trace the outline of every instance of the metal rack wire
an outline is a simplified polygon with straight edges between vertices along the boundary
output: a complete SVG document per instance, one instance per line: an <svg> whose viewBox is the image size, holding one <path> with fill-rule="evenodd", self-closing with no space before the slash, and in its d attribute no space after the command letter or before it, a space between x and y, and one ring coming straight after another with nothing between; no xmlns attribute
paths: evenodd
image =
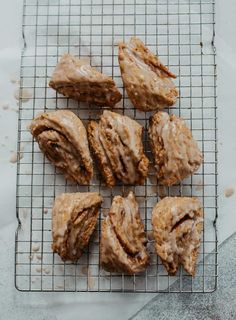
<svg viewBox="0 0 236 320"><path fill-rule="evenodd" d="M15 284L17 289L24 291L91 291L148 292L211 292L216 288L217 276L217 237L216 232L217 204L217 146L216 109L216 70L214 38L215 13L213 0L30 0L24 0L23 23L23 33L25 44L22 54L20 89L22 93L28 90L34 97L28 101L20 100L20 107L18 137L18 152L24 147L24 157L18 161L17 172L17 216L19 224L16 234L15 269ZM123 102L116 107L116 111L127 115L139 121L145 128L144 143L147 156L151 159L146 132L150 113L145 113L135 110L128 99L121 81L117 58L117 43L121 40L126 40L133 35L140 37L152 51L157 53L165 64L178 75L176 83L180 91L180 97L177 104L167 111L181 116L186 119L204 154L204 163L198 172L178 185L168 188L158 186L152 165L145 186L126 187L119 185L110 190L101 183L97 169L90 186L77 186L66 181L55 169L40 152L27 129L30 120L39 112L64 108L69 108L78 114L85 124L91 119L98 118L101 113L101 108L78 103L58 95L48 87L49 78L60 56L64 53L69 52L77 56L87 58L104 73L112 76L124 94ZM99 268L99 241L101 217L87 250L76 264L61 261L51 250L51 211L54 199L58 193L76 191L99 191L104 199L102 212L109 210L113 196L117 194L127 194L130 189L135 191L147 232L151 229L150 219L153 206L162 195L197 196L202 201L204 209L204 229L196 276L192 278L180 268L176 276L169 277L155 253L152 241L148 244L151 255L151 264L144 274L133 276L108 273Z"/></svg>

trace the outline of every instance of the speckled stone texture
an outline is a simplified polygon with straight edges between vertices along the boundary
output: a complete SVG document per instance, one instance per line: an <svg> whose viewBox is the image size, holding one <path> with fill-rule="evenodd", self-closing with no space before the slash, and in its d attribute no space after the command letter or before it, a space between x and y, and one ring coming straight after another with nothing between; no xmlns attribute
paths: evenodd
<svg viewBox="0 0 236 320"><path fill-rule="evenodd" d="M130 319L137 320L168 320L196 320L236 320L236 232L234 235L224 242L223 242L219 248L219 268L218 272L219 276L218 281L218 287L216 291L212 293L196 294L183 293L181 294L159 294L146 305Z"/></svg>

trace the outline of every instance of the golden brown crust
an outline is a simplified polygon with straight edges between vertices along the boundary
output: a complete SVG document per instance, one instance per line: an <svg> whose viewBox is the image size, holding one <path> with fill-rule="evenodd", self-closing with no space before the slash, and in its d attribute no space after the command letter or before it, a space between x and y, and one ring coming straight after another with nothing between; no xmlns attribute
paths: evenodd
<svg viewBox="0 0 236 320"><path fill-rule="evenodd" d="M139 209L133 193L131 191L125 199L120 196L114 197L109 214L102 223L102 229L100 247L100 259L101 265L106 271L113 272L118 272L132 274L143 272L149 264L149 255L146 248L147 240L142 221L140 217Z"/></svg>
<svg viewBox="0 0 236 320"><path fill-rule="evenodd" d="M52 163L59 169L60 169L67 179L74 181L80 184L88 184L93 174L93 170L92 161L89 150L86 130L80 119L72 112L68 110L58 110L58 111L47 113L43 113L32 120L30 127L31 134L32 134L38 143L41 150L49 160Z"/></svg>
<svg viewBox="0 0 236 320"><path fill-rule="evenodd" d="M121 100L122 96L117 88L113 79L101 73L96 69L92 67L86 62L75 57L69 54L65 54L61 58L54 71L51 79L49 83L49 86L65 96L80 101L89 103L93 103L99 105L106 105L112 108L117 102Z"/></svg>
<svg viewBox="0 0 236 320"><path fill-rule="evenodd" d="M198 170L202 162L203 157L197 143L194 139L190 130L185 124L184 120L174 115L169 115L165 112L158 112L150 118L149 133L150 144L152 152L154 156L155 164L157 172L157 176L160 184L170 186L184 179Z"/></svg>
<svg viewBox="0 0 236 320"><path fill-rule="evenodd" d="M153 232L156 243L156 252L160 257L168 273L174 275L177 271L180 264L182 265L186 272L194 276L195 274L196 262L200 246L201 234L203 227L203 211L200 202L197 198L179 197L166 197L156 204L153 210L152 219Z"/></svg>
<svg viewBox="0 0 236 320"><path fill-rule="evenodd" d="M142 136L142 126L135 121L128 117L112 112L106 110L101 117L99 123L93 122L89 123L88 134L90 144L97 159L103 175L106 184L110 187L114 186L116 179L120 180L125 184L143 184L147 175L149 162L143 151Z"/></svg>
<svg viewBox="0 0 236 320"><path fill-rule="evenodd" d="M53 241L52 248L54 252L58 253L63 260L77 261L82 254L84 249L88 244L90 238L95 228L99 213L99 208L102 202L102 197L97 193L69 193L65 194L62 194L56 197L53 209L52 226Z"/></svg>
<svg viewBox="0 0 236 320"><path fill-rule="evenodd" d="M167 106L171 106L176 102L178 95L178 91L170 78L175 78L176 76L167 69L160 61L138 38L132 37L128 43L119 43L119 53L118 57L120 66L121 73L124 85L128 95L131 101L136 108L142 111L151 111L165 108Z"/></svg>

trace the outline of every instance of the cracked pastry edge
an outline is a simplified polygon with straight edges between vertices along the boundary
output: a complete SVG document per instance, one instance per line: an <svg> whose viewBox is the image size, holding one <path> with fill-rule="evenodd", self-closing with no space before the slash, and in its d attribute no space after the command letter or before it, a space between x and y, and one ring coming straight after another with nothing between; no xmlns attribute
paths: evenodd
<svg viewBox="0 0 236 320"><path fill-rule="evenodd" d="M166 197L160 201L154 206L152 214L152 221L153 233L155 241L155 247L157 255L161 258L163 264L170 275L175 275L177 272L181 264L186 272L193 276L195 275L196 267L196 261L199 253L203 228L203 211L202 206L198 198L190 197ZM177 230L177 234L174 238L173 230ZM187 253L185 259L183 257L183 251ZM188 227L188 222L192 222L191 228ZM189 246L186 247L186 241L190 241ZM180 236L182 231L183 236L182 237L182 242ZM172 252L166 251L171 248ZM178 209L180 213L178 216ZM195 244L192 243L194 240Z"/></svg>
<svg viewBox="0 0 236 320"><path fill-rule="evenodd" d="M86 248L95 229L99 214L99 210L102 203L103 199L97 192L86 192L82 193L78 192L79 193L63 193L56 197L53 208L52 213L52 233L53 239L52 246L52 250L60 256L63 261L67 261L67 260L75 262L80 258L83 253L83 250ZM72 229L79 222L75 221L83 215L84 215L81 220L83 223L82 227L86 227L84 231L86 230L86 234L82 233L82 238L87 240L82 245L72 249L72 252L67 252ZM62 209L66 215L65 223L60 228L56 228L58 216ZM69 201L71 205L71 210L69 210L68 206L64 207L62 206ZM89 218L89 225L86 226L86 221ZM76 239L79 245L78 235L77 235ZM91 215L89 216L89 211L91 211Z"/></svg>
<svg viewBox="0 0 236 320"><path fill-rule="evenodd" d="M134 201L136 206L139 206L132 191L130 191L127 197L115 196L113 199L109 214L106 217L102 222L102 226L100 246L100 263L104 270L111 272L125 273L130 275L138 273L144 272L148 266L150 261L150 257L146 245L148 241L147 238L146 233L144 229L144 225L140 215L139 208L137 207L138 212L134 218L138 220L139 226L141 229L142 237L147 240L142 242L142 251L138 253L135 257L128 254L129 249L125 250L125 246L124 242L120 239L115 227L112 221L112 217L115 213L111 211L113 206L122 199L122 203L125 199L129 200ZM117 259L109 259L111 255L116 258ZM109 250L110 251L110 255L107 255ZM119 253L123 253L121 257Z"/></svg>
<svg viewBox="0 0 236 320"><path fill-rule="evenodd" d="M76 179L64 172L63 173L66 178L72 181L82 184L88 184L91 179L93 175L93 164L89 148L87 134L85 127L79 117L75 115L72 111L66 110L58 110L50 112L45 112L35 117L31 122L29 129L35 140L39 143L37 136L46 131L51 130L57 132L65 138L76 150L79 154L83 164L86 170L85 180L80 179ZM39 146L43 154L45 154L44 150L41 149L40 144ZM85 139L81 139L81 135L85 137ZM55 165L52 160L49 161L54 165Z"/></svg>
<svg viewBox="0 0 236 320"><path fill-rule="evenodd" d="M149 141L155 164L157 176L160 184L164 186L170 186L176 183L180 182L191 175L199 169L201 165L203 160L203 156L196 141L193 136L191 131L186 124L184 120L180 117L178 117L173 114L169 115L168 113L161 111L157 111L154 115L150 117L149 122L148 134L149 136ZM166 157L168 161L168 155L165 148L164 144L163 137L157 135L156 128L159 123L161 118L164 114L168 116L168 121L182 121L184 127L195 145L200 157L199 164L195 164L195 166L191 165L191 169L187 172L177 177L175 171L175 175L169 176L165 177L165 172L163 173L165 165Z"/></svg>

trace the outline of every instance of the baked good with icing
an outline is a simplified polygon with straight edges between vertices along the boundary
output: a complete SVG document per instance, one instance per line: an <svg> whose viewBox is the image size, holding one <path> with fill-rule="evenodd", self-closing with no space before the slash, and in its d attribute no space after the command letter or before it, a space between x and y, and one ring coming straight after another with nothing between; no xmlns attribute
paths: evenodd
<svg viewBox="0 0 236 320"><path fill-rule="evenodd" d="M68 110L57 110L57 111L41 114L34 119L32 121L30 125L30 131L38 143L41 150L52 164L54 164L64 175L66 179L77 182L79 184L85 185L89 183L93 174L93 167L89 149L86 129L80 119L72 112Z"/></svg>
<svg viewBox="0 0 236 320"><path fill-rule="evenodd" d="M49 86L65 96L80 101L98 105L106 105L112 108L117 102L121 100L122 96L117 88L113 79L104 74L99 72L96 68L92 67L86 61L69 54L66 54L62 56L53 73L50 81Z"/></svg>
<svg viewBox="0 0 236 320"><path fill-rule="evenodd" d="M163 185L170 186L181 181L198 170L202 162L203 158L202 154L195 140L194 139L190 130L186 125L183 119L173 115L169 115L168 113L159 111L150 118L149 127L149 136L151 148L154 158L158 181Z"/></svg>
<svg viewBox="0 0 236 320"><path fill-rule="evenodd" d="M166 197L156 204L152 213L152 223L156 252L161 259L167 271L170 275L174 275L177 272L179 265L182 265L186 272L193 276L195 275L196 263L199 251L201 240L201 235L203 227L203 212L200 201L196 198L182 197Z"/></svg>
<svg viewBox="0 0 236 320"><path fill-rule="evenodd" d="M162 64L158 57L153 54L143 43L139 38L132 37L128 43L119 43L119 51L118 58L123 82L128 95L134 107L142 111L146 111L159 110L172 105L176 102L178 95L178 91L170 78L177 78L173 73L169 71L167 67Z"/></svg>
<svg viewBox="0 0 236 320"><path fill-rule="evenodd" d="M97 193L64 193L56 197L52 214L52 230L53 242L52 246L53 252L58 253L63 260L77 261L80 257L88 244L96 225L99 213L99 209L102 202L102 197Z"/></svg>
<svg viewBox="0 0 236 320"><path fill-rule="evenodd" d="M139 209L133 192L130 192L126 198L119 196L114 197L109 213L102 223L102 228L100 246L100 259L101 265L106 271L113 272L119 272L129 274L133 274L143 272L149 264L149 255L146 248L147 240L142 221L140 217Z"/></svg>
<svg viewBox="0 0 236 320"><path fill-rule="evenodd" d="M90 145L97 160L103 177L107 186L111 187L115 185L117 179L126 184L143 184L147 175L148 171L149 160L147 158L144 153L142 141L142 132L144 128L134 120L126 116L106 110L105 110L102 115L99 122L91 121L88 126L88 137Z"/></svg>

